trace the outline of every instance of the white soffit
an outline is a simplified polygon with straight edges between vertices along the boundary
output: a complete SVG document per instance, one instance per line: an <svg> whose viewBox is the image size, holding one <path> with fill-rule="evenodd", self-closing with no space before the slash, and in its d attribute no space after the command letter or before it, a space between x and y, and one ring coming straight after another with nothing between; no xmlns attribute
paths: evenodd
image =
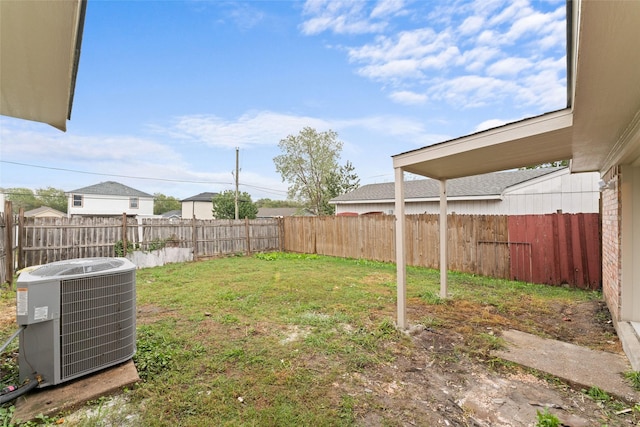
<svg viewBox="0 0 640 427"><path fill-rule="evenodd" d="M575 80L574 111L574 134L572 171L606 171L611 165L628 163L640 149L640 81L640 1L580 1L580 23Z"/></svg>
<svg viewBox="0 0 640 427"><path fill-rule="evenodd" d="M31 1L11 0L0 0L0 114L49 124L61 130L66 130L66 120L70 117L84 17L85 0L35 0Z"/></svg>
<svg viewBox="0 0 640 427"><path fill-rule="evenodd" d="M569 108L452 140L420 149L392 156L394 168L402 168L407 172L438 179L450 179L533 165L558 160L571 158L571 148L573 116Z"/></svg>

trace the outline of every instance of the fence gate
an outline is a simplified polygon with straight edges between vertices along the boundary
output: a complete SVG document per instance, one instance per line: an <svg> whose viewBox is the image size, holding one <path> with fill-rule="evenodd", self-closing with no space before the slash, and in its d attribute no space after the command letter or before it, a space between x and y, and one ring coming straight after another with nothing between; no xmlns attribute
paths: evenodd
<svg viewBox="0 0 640 427"><path fill-rule="evenodd" d="M522 215L509 217L509 242L517 242L510 245L511 269L511 279L522 280L537 283L556 284L568 284L579 288L595 290L600 288L601 279L600 231L598 214L554 214L550 215ZM526 257L530 257L530 266L527 266Z"/></svg>

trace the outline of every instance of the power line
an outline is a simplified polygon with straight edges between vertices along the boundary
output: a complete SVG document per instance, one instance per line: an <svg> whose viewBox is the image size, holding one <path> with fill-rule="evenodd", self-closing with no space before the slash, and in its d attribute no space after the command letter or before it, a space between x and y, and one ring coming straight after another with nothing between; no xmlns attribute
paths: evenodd
<svg viewBox="0 0 640 427"><path fill-rule="evenodd" d="M231 182L200 181L184 180L171 179L167 178L146 177L126 175L114 174L101 173L54 167L45 166L2 160L0 161L2 163L12 164L22 166L61 171L86 174L91 175L105 176L125 178L148 180L163 181L185 183L212 184L231 185Z"/></svg>
<svg viewBox="0 0 640 427"><path fill-rule="evenodd" d="M0 160L0 163L3 163L35 168L85 174L89 175L106 176L111 177L135 179L182 183L205 184L228 185L233 185L232 182L200 181L190 180L183 180L164 178L146 177L126 175L101 173L78 170L30 164L4 160ZM287 195L286 191L277 190L253 185L240 183L239 185L263 191L268 193L280 195Z"/></svg>

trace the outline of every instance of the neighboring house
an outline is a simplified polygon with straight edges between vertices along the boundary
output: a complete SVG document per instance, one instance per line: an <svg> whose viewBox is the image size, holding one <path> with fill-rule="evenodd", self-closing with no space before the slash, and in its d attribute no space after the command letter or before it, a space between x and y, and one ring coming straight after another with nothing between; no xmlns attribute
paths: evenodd
<svg viewBox="0 0 640 427"><path fill-rule="evenodd" d="M153 216L153 196L149 194L113 181L108 181L90 186L77 189L66 193L68 197L68 212L69 216L118 216L124 213L129 216L140 216L149 217Z"/></svg>
<svg viewBox="0 0 640 427"><path fill-rule="evenodd" d="M182 209L181 211L183 219L213 219L213 198L218 195L218 193L212 192L204 192L182 200L181 199Z"/></svg>
<svg viewBox="0 0 640 427"><path fill-rule="evenodd" d="M170 220L177 219L181 219L182 217L182 211L180 210L172 210L161 214L161 218Z"/></svg>
<svg viewBox="0 0 640 427"><path fill-rule="evenodd" d="M544 214L551 213L598 213L600 195L598 183L599 177L598 173L571 174L569 168L563 167L504 171L453 179L448 182L448 208L450 213L463 214L502 215ZM336 215L363 214L393 214L395 203L394 182L364 185L355 190L332 199L330 203L336 206ZM439 182L430 178L405 181L405 214L439 213Z"/></svg>
<svg viewBox="0 0 640 427"><path fill-rule="evenodd" d="M50 207L46 206L42 206L31 210L23 212L25 217L46 218L58 218L67 217L67 214Z"/></svg>
<svg viewBox="0 0 640 427"><path fill-rule="evenodd" d="M263 207L258 209L257 218L280 218L290 216L295 216L299 210L299 208L290 208L286 207L280 208L269 208Z"/></svg>
<svg viewBox="0 0 640 427"><path fill-rule="evenodd" d="M395 213L402 218L405 208L404 172L408 172L438 180L440 189L440 216L446 215L449 183L458 178L571 158L570 172L597 172L601 178L602 200L602 242L603 294L624 349L634 370L640 369L640 261L640 142L640 49L636 46L640 36L640 1L596 1L577 0L567 3L567 108L393 156L395 175ZM396 221L396 245L398 296L398 326L406 328L406 283L404 221ZM440 242L441 266L447 266L447 224L441 221ZM446 269L441 268L441 297L447 294Z"/></svg>

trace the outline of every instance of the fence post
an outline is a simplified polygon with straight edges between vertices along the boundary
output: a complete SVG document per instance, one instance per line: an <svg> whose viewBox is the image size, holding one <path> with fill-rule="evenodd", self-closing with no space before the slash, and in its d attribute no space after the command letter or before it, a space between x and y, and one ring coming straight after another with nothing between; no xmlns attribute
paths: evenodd
<svg viewBox="0 0 640 427"><path fill-rule="evenodd" d="M193 261L197 261L198 257L197 238L196 219L195 214L194 212L192 219L192 236L193 256Z"/></svg>
<svg viewBox="0 0 640 427"><path fill-rule="evenodd" d="M246 239L247 255L250 255L251 253L250 231L250 226L248 217L245 217L245 231Z"/></svg>
<svg viewBox="0 0 640 427"><path fill-rule="evenodd" d="M284 240L284 217L280 217L277 219L278 223L278 227L279 237L278 235L279 241L279 252L283 252Z"/></svg>
<svg viewBox="0 0 640 427"><path fill-rule="evenodd" d="M126 213L122 213L122 233L123 253L123 257L126 257L127 253L127 218Z"/></svg>
<svg viewBox="0 0 640 427"><path fill-rule="evenodd" d="M21 269L25 267L24 253L23 249L24 243L24 209L22 206L19 211L18 225L17 236L17 261L18 269Z"/></svg>
<svg viewBox="0 0 640 427"><path fill-rule="evenodd" d="M13 248L14 250L12 234L13 230L13 221L12 202L8 200L5 200L4 208L5 216L5 253L6 275L6 281L11 287L13 283L13 270L14 266L13 261Z"/></svg>

